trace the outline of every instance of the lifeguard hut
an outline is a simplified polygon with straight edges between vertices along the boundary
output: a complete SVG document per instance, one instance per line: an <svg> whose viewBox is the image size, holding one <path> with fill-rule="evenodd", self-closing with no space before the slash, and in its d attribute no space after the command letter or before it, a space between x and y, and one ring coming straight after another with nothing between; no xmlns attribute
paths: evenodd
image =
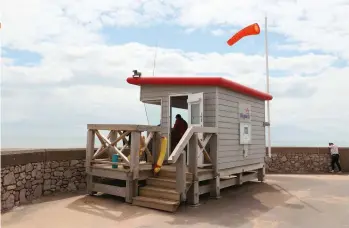
<svg viewBox="0 0 349 228"><path fill-rule="evenodd" d="M126 80L131 84L140 86L140 100L145 103L161 105L161 126L104 124L89 124L86 163L88 189L89 193L102 192L125 197L126 201L135 205L168 211L175 211L182 201L193 205L199 205L199 195L210 193L212 197L219 198L221 189L255 179L263 181L265 173L265 164L264 160L266 153L265 127L270 123L265 123L265 101L273 99L271 95L220 77L131 77ZM172 107L188 110L188 129L177 145L171 149L171 140L172 114ZM169 140L166 151L165 162L157 176L152 173L152 165L156 163L160 148L159 137L165 137ZM94 149L94 134L101 141L102 145L96 153ZM122 148L116 148L116 143L122 140L129 140L131 135L131 143L125 143ZM116 152L121 160L112 162L109 158ZM108 137L102 136L98 130L110 130ZM142 142L141 132L148 132L146 139ZM110 154L106 157L98 158L105 150ZM119 180L117 185L114 180ZM118 168L112 167L118 164Z"/></svg>

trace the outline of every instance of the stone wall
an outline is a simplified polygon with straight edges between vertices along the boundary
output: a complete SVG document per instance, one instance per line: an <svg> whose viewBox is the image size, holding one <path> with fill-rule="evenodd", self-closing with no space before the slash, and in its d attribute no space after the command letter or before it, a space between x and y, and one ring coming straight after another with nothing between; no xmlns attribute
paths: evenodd
<svg viewBox="0 0 349 228"><path fill-rule="evenodd" d="M324 147L320 148L308 147L273 147L271 159L269 158L266 159L267 172L272 173L326 173L330 171L330 166L331 158L329 153L328 148ZM340 156L340 163L344 172L349 172L349 148L339 148Z"/></svg>
<svg viewBox="0 0 349 228"><path fill-rule="evenodd" d="M8 210L21 204L28 203L44 195L50 195L59 192L68 192L81 190L86 188L85 173L85 149L47 149L45 150L11 151L1 151L1 211Z"/></svg>

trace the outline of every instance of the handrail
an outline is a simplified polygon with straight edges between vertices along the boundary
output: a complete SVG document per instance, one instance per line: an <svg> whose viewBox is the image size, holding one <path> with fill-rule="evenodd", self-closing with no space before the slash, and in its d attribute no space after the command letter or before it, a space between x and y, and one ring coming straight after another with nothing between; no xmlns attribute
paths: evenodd
<svg viewBox="0 0 349 228"><path fill-rule="evenodd" d="M178 159L181 154L182 154L185 147L188 143L194 132L194 128L193 126L188 128L180 140L171 154L168 159L168 162L171 163L175 163Z"/></svg>
<svg viewBox="0 0 349 228"><path fill-rule="evenodd" d="M144 125L124 124L87 124L87 129L94 130L114 130L133 131L137 131L144 132L142 131L155 132L159 132L164 131L167 129L165 127L149 125Z"/></svg>
<svg viewBox="0 0 349 228"><path fill-rule="evenodd" d="M181 154L182 154L184 149L189 142L189 141L194 133L216 133L218 132L217 128L213 127L204 127L192 126L188 128L180 140L171 154L168 159L168 162L171 163L175 163L178 159Z"/></svg>

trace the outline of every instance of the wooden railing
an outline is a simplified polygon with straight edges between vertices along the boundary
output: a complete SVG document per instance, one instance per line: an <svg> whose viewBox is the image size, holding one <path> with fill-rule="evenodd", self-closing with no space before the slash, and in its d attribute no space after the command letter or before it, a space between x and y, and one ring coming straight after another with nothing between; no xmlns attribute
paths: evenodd
<svg viewBox="0 0 349 228"><path fill-rule="evenodd" d="M87 124L88 131L86 159L86 167L89 167L94 164L122 165L130 168L130 171L133 172L133 179L138 179L139 175L139 166L145 164L154 164L156 156L159 150L160 140L160 133L163 129L159 126L141 125L104 124ZM99 139L101 145L96 152L94 152L95 136ZM116 162L111 161L113 154L118 154L120 161ZM145 162L140 161L140 158L145 152L147 156ZM105 136L101 134L101 130L109 130L109 134ZM120 148L117 147L117 142L124 141L124 145ZM130 149L130 155L127 157L124 153L125 149ZM144 141L141 135L143 131L148 133ZM152 140L152 152L148 148L149 144ZM107 158L101 158L102 156L108 154Z"/></svg>
<svg viewBox="0 0 349 228"><path fill-rule="evenodd" d="M169 157L168 162L171 163L176 163L176 191L181 194L181 201L186 201L186 164L185 153L184 148L189 144L188 148L189 150L189 171L193 176L192 191L189 195L189 202L193 204L197 204L199 195L198 174L198 168L197 159L199 153L204 153L205 159L212 164L213 172L218 176L217 161L217 128L207 127L197 127L193 126L189 127L173 151ZM206 145L210 144L210 156L206 149ZM203 139L201 140L198 139L198 134L203 134Z"/></svg>

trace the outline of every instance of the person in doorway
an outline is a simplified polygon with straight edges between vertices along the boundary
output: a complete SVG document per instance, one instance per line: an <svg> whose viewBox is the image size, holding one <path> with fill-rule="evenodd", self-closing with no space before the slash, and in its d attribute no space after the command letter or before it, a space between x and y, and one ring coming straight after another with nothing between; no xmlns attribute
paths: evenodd
<svg viewBox="0 0 349 228"><path fill-rule="evenodd" d="M180 114L177 114L175 118L176 118L176 120L173 128L171 134L172 138L171 136L172 143L171 144L172 150L174 149L179 142L182 137L186 131L188 127L188 125L186 121L182 118Z"/></svg>
<svg viewBox="0 0 349 228"><path fill-rule="evenodd" d="M336 164L338 169L338 173L341 173L341 167L339 161L339 157L340 157L338 149L338 145L337 147L334 143L329 143L329 149L331 156L331 171L329 171L333 173L335 169L335 164Z"/></svg>

